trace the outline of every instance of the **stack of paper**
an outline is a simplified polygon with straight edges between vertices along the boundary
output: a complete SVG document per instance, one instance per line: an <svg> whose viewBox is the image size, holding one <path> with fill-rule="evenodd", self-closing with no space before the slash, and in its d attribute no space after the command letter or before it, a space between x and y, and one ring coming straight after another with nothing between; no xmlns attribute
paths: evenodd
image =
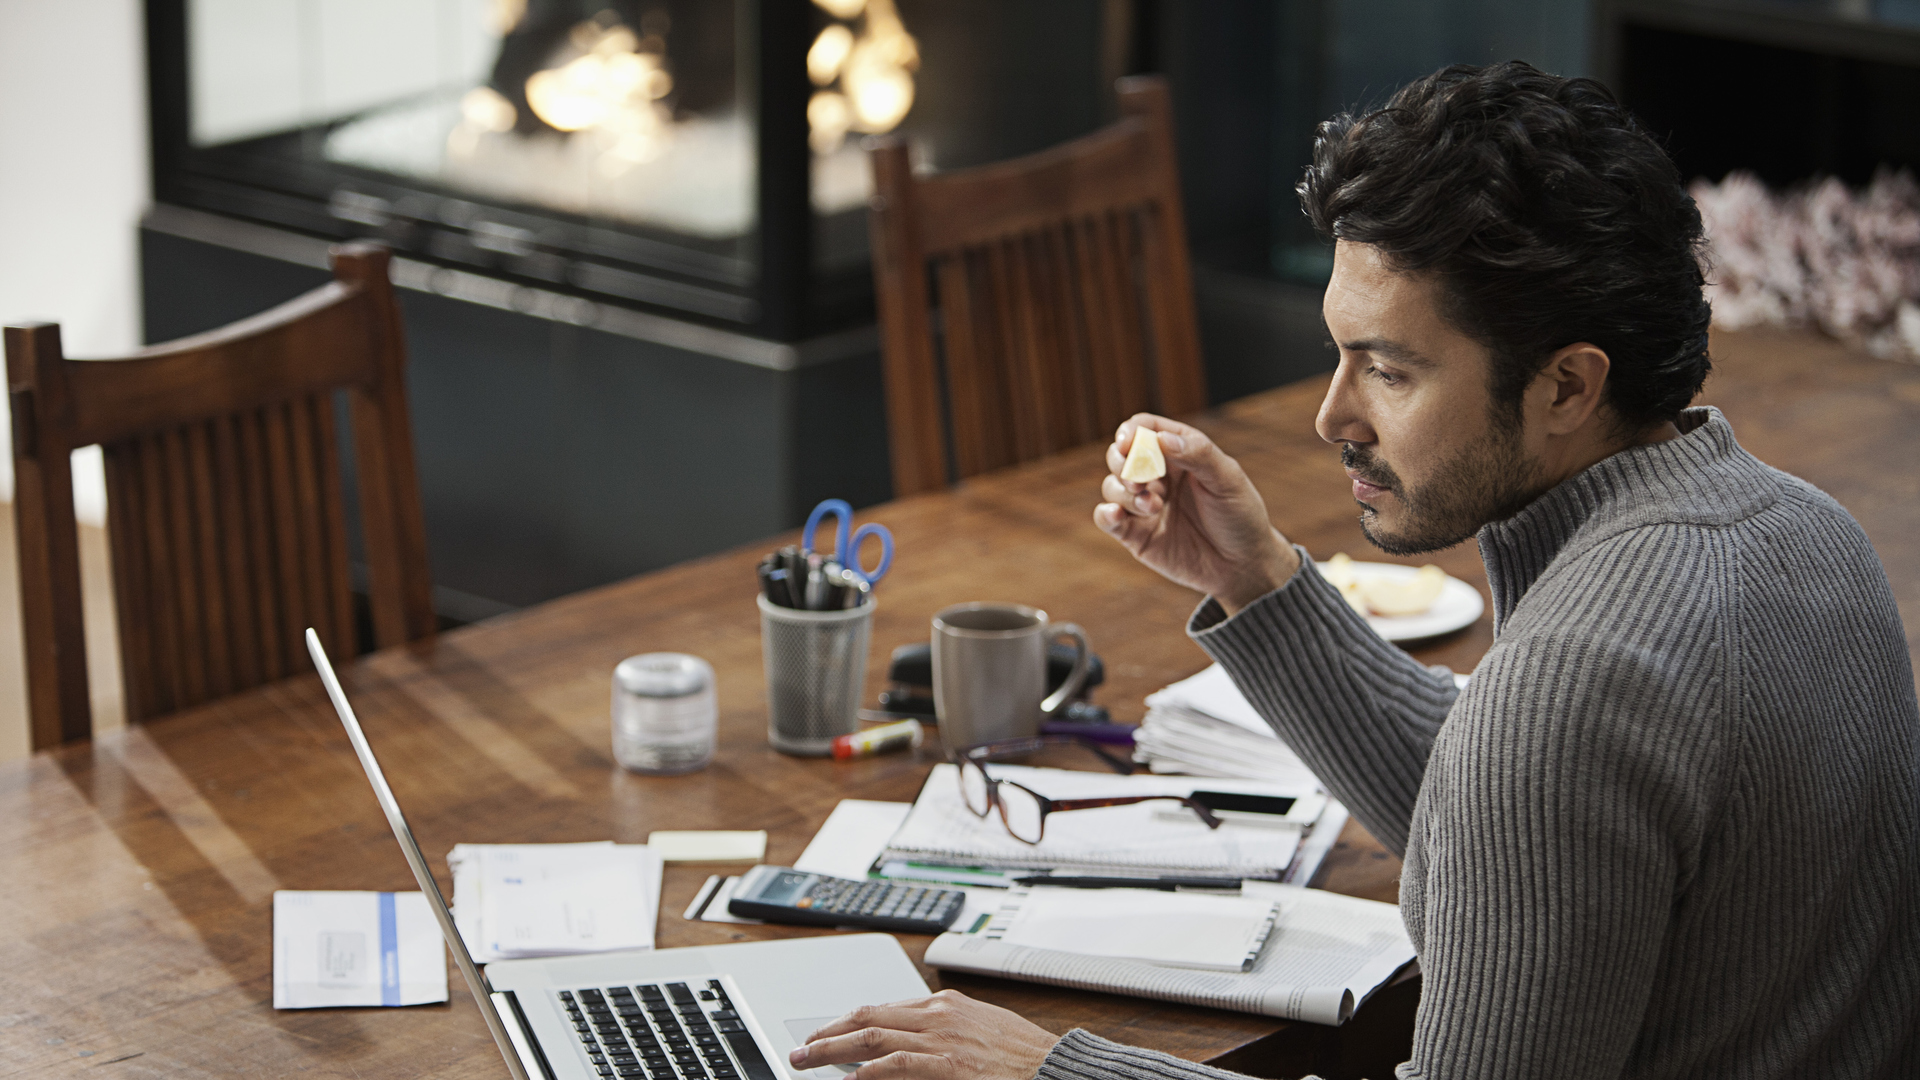
<svg viewBox="0 0 1920 1080"><path fill-rule="evenodd" d="M653 947L663 868L659 856L645 845L598 844L458 845L447 855L454 879L454 919L476 962Z"/></svg>
<svg viewBox="0 0 1920 1080"><path fill-rule="evenodd" d="M1145 698L1148 710L1135 738L1135 757L1157 773L1179 773L1217 777L1241 777L1313 786L1319 784L1305 764L1278 738L1217 663L1190 678L1171 685Z"/></svg>

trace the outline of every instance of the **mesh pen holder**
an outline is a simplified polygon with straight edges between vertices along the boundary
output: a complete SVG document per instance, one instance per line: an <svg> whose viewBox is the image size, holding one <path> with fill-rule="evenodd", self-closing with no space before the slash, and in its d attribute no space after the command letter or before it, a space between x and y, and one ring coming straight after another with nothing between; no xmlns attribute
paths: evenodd
<svg viewBox="0 0 1920 1080"><path fill-rule="evenodd" d="M830 611L799 610L777 605L758 595L769 708L769 741L778 751L799 756L828 756L833 738L858 731L858 711L865 678L874 606L872 599L858 608Z"/></svg>

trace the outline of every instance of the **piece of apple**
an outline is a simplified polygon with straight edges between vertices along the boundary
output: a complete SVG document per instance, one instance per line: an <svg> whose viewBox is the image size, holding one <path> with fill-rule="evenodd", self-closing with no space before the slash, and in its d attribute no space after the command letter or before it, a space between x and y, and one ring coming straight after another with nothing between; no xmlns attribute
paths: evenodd
<svg viewBox="0 0 1920 1080"><path fill-rule="evenodd" d="M1138 427L1121 473L1121 479L1134 483L1144 483L1166 476L1165 460L1155 430Z"/></svg>
<svg viewBox="0 0 1920 1080"><path fill-rule="evenodd" d="M1420 568L1415 576L1405 579L1373 578L1360 583L1360 589L1367 605L1374 614L1385 616L1405 616L1421 614L1428 611L1443 589L1448 576L1436 566L1428 565Z"/></svg>
<svg viewBox="0 0 1920 1080"><path fill-rule="evenodd" d="M1354 571L1352 558L1344 552L1334 554L1321 569L1322 577L1339 590L1343 598L1358 614L1365 616L1370 613Z"/></svg>

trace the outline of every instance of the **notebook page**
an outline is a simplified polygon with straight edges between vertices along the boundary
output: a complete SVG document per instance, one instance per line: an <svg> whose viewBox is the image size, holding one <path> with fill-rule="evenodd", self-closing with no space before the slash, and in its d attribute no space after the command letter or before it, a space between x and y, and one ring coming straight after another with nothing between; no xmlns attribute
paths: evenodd
<svg viewBox="0 0 1920 1080"><path fill-rule="evenodd" d="M1012 890L983 934L1011 944L1086 955L1236 972L1250 968L1275 923L1276 905L1273 900L1235 895L1129 889L1032 888Z"/></svg>

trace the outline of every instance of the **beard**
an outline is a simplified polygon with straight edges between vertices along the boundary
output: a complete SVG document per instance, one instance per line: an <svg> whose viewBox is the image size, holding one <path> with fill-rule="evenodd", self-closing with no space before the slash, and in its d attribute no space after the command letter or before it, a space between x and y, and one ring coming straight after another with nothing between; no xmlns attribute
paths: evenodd
<svg viewBox="0 0 1920 1080"><path fill-rule="evenodd" d="M1342 464L1366 482L1389 491L1400 501L1405 518L1390 530L1382 525L1378 511L1362 502L1361 528L1368 541L1386 553L1405 556L1446 549L1475 535L1483 525L1512 516L1542 494L1539 464L1524 454L1517 428L1496 422L1489 425L1487 436L1440 463L1433 471L1433 479L1413 488L1405 484L1389 465L1364 448L1348 443L1342 447Z"/></svg>

